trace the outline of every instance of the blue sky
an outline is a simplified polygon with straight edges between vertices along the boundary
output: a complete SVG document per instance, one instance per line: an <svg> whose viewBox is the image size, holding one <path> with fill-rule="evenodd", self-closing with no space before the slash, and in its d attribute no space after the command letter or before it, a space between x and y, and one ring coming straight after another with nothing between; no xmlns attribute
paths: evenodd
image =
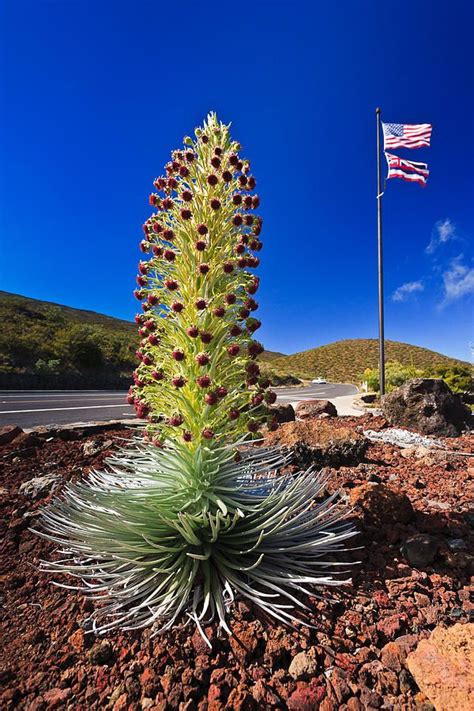
<svg viewBox="0 0 474 711"><path fill-rule="evenodd" d="M471 43L474 7L470 1L411 1L408 6L360 0L342 0L338 3L258 0L248 4L182 0L178 3L89 0L4 0L1 6L1 194L1 289L131 319L137 308L132 297L142 222L149 215L148 195L169 154L211 109L232 126L256 174L264 220L260 299L261 337L268 349L294 352L344 338L377 337L377 308L375 164L375 107L381 105L383 120L394 122L433 123L432 148L403 152L404 157L428 162L431 173L427 189L391 179L384 198L386 338L414 343L467 359L471 353L474 270L469 244L474 233L473 184L473 126L474 80Z"/></svg>

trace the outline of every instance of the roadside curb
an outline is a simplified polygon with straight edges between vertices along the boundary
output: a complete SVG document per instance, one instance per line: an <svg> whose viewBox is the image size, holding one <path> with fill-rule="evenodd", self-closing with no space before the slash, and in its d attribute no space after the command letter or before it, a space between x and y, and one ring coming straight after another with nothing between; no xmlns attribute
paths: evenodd
<svg viewBox="0 0 474 711"><path fill-rule="evenodd" d="M135 428L144 425L144 421L137 418L129 418L113 420L92 422L94 423L81 422L58 426L58 425L39 426L32 428L25 428L23 431L28 434L31 433L42 439L57 438L65 440L70 440L79 439L93 434L97 434L114 429L126 429L130 427Z"/></svg>

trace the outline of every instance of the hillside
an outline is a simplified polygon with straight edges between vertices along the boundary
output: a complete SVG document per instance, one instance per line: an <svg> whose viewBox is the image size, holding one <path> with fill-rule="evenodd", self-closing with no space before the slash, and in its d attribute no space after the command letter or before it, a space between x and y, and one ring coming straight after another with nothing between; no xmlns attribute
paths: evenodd
<svg viewBox="0 0 474 711"><path fill-rule="evenodd" d="M298 353L271 360L271 368L278 373L290 373L298 377L308 379L321 376L335 382L349 382L356 383L360 382L363 371L367 368L376 368L378 364L378 341L374 339L353 339L340 341ZM396 360L405 365L412 365L421 369L428 369L438 366L469 366L466 362L449 357L428 349L400 342L386 341L386 361Z"/></svg>
<svg viewBox="0 0 474 711"><path fill-rule="evenodd" d="M138 339L135 323L92 312L73 308L0 291L0 318L2 325L0 332L0 387L48 387L56 385L62 387L124 387L135 364L135 351Z"/></svg>
<svg viewBox="0 0 474 711"><path fill-rule="evenodd" d="M137 326L131 322L100 314L0 291L0 388L58 387L71 388L119 388L127 387L136 361L135 352L138 342ZM378 366L378 343L374 338L341 341L292 355L266 351L261 356L262 370L272 376L274 384L289 384L298 382L297 378L310 379L317 376L323 376L332 381L358 383L365 368ZM396 342L388 341L386 345L387 359L426 369L436 366L467 366L465 362L454 359L424 348Z"/></svg>

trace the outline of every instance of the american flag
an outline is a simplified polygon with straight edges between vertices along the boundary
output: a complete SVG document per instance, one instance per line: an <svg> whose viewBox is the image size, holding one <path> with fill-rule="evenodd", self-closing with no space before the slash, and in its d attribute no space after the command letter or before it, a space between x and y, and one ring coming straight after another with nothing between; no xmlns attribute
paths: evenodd
<svg viewBox="0 0 474 711"><path fill-rule="evenodd" d="M430 143L432 128L432 124L406 124L382 123L384 138L384 149L401 147L410 148L429 147Z"/></svg>
<svg viewBox="0 0 474 711"><path fill-rule="evenodd" d="M388 165L388 172L387 179L394 178L399 178L409 182L416 182L425 187L429 173L428 167L426 163L408 161L386 152L385 154Z"/></svg>

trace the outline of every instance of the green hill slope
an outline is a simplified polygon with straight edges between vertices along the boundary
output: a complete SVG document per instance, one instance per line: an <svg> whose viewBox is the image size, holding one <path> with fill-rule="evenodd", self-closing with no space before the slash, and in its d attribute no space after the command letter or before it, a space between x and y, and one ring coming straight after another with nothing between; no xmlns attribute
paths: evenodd
<svg viewBox="0 0 474 711"><path fill-rule="evenodd" d="M309 379L320 376L335 382L348 382L359 383L363 372L367 368L376 368L378 364L378 341L374 339L353 339L340 341L281 358L271 359L271 368L277 372L290 373L298 377ZM469 366L466 362L449 357L428 349L400 342L386 341L386 361L396 360L405 365L412 365L421 369L429 369L438 366Z"/></svg>

